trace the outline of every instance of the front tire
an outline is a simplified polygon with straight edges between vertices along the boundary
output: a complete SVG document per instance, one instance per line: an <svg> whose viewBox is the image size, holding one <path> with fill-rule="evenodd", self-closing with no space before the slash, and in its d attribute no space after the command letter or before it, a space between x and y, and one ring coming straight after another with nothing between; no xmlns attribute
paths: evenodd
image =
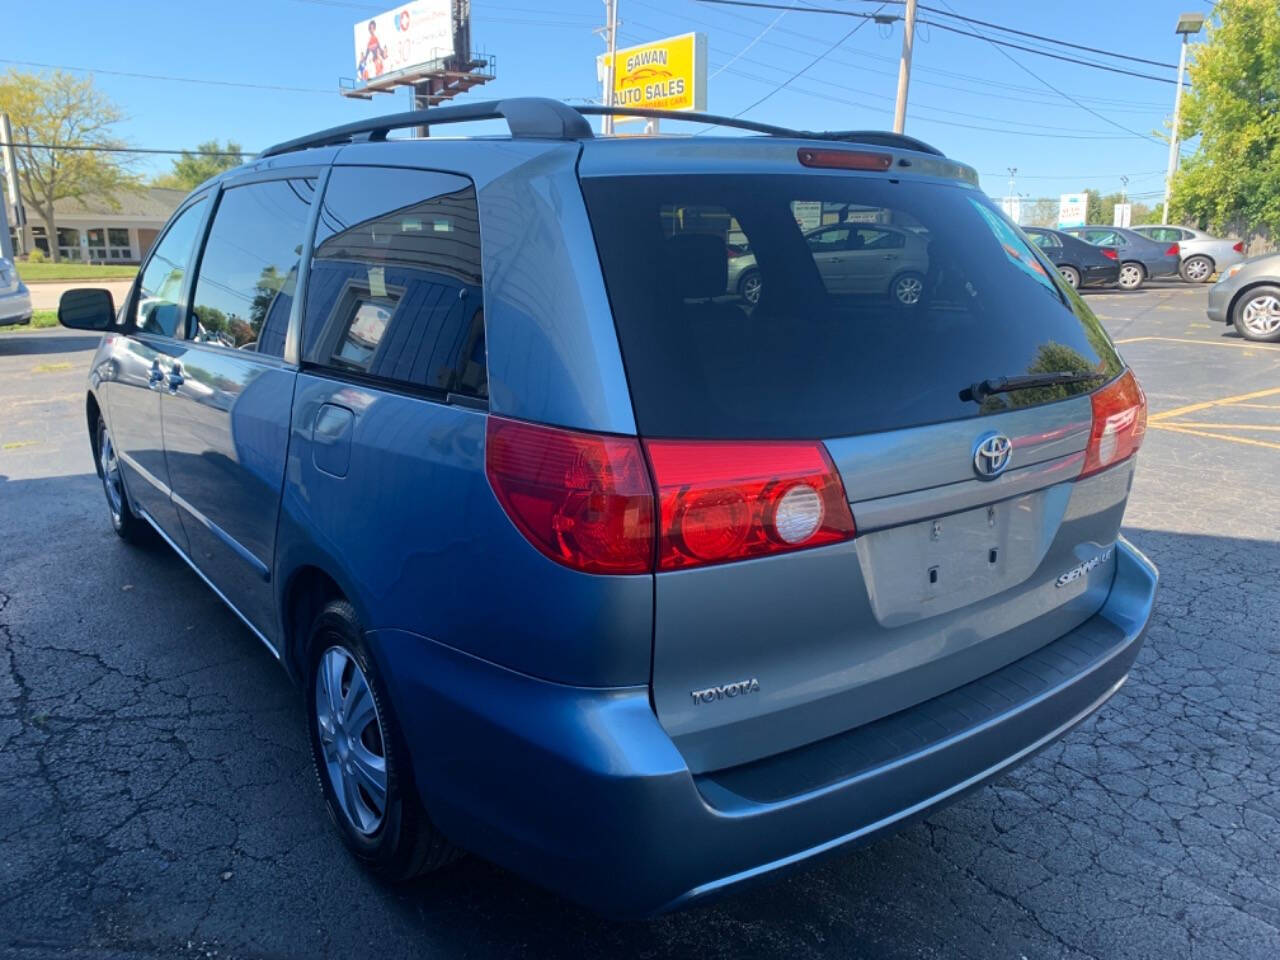
<svg viewBox="0 0 1280 960"><path fill-rule="evenodd" d="M104 419L99 415L96 428L94 450L97 462L96 467L103 486L112 526L117 535L128 542L136 544L145 542L150 538L151 531L147 523L134 513L130 505L117 450Z"/></svg>
<svg viewBox="0 0 1280 960"><path fill-rule="evenodd" d="M1233 309L1233 322L1237 330L1244 338L1252 341L1273 343L1280 342L1280 286L1264 285L1250 289L1238 300Z"/></svg>
<svg viewBox="0 0 1280 960"><path fill-rule="evenodd" d="M1070 287L1078 291L1081 284L1081 277L1080 273L1074 266L1064 265L1058 268L1060 274Z"/></svg>
<svg viewBox="0 0 1280 960"><path fill-rule="evenodd" d="M307 683L307 723L315 768L328 812L348 849L367 867L383 878L397 883L445 866L460 855L430 822L412 783L408 751L352 606L345 600L333 600L322 609L311 626Z"/></svg>
<svg viewBox="0 0 1280 960"><path fill-rule="evenodd" d="M1197 255L1186 259L1180 266L1180 273L1183 280L1190 283L1204 283L1210 280L1214 272L1214 264L1208 257Z"/></svg>
<svg viewBox="0 0 1280 960"><path fill-rule="evenodd" d="M1118 280L1118 286L1122 289L1128 291L1139 289L1143 284L1146 274L1145 268L1138 262L1126 262L1121 265Z"/></svg>

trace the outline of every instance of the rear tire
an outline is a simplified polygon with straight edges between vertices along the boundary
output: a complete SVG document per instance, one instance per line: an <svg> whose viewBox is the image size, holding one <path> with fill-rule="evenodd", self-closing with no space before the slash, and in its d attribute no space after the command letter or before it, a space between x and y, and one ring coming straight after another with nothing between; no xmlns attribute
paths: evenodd
<svg viewBox="0 0 1280 960"><path fill-rule="evenodd" d="M125 485L118 454L105 420L99 415L96 427L94 449L97 471L102 483L112 526L117 535L128 542L135 544L147 543L151 538L153 532L147 522L133 512Z"/></svg>
<svg viewBox="0 0 1280 960"><path fill-rule="evenodd" d="M1236 329L1244 338L1252 341L1273 343L1280 342L1280 286L1262 285L1250 289L1241 296L1233 308L1232 317Z"/></svg>
<svg viewBox="0 0 1280 960"><path fill-rule="evenodd" d="M757 269L750 269L740 278L738 286L738 293L747 304L754 307L759 303L762 290L762 281L761 272Z"/></svg>
<svg viewBox="0 0 1280 960"><path fill-rule="evenodd" d="M397 883L446 866L461 855L431 823L413 785L408 750L354 610L347 600L333 600L323 607L310 628L306 684L307 724L315 769L328 812L348 849L362 864L383 878Z"/></svg>
<svg viewBox="0 0 1280 960"><path fill-rule="evenodd" d="M1070 287L1079 291L1081 284L1081 278L1080 273L1075 267L1068 265L1063 265L1058 268L1060 274Z"/></svg>
<svg viewBox="0 0 1280 960"><path fill-rule="evenodd" d="M895 276L890 286L890 295L895 305L901 308L911 309L917 307L924 297L925 277L918 272L907 270Z"/></svg>
<svg viewBox="0 0 1280 960"><path fill-rule="evenodd" d="M1136 290L1141 287L1146 277L1145 268L1139 263L1130 261L1122 264L1119 271L1118 286L1124 290Z"/></svg>
<svg viewBox="0 0 1280 960"><path fill-rule="evenodd" d="M1183 280L1190 283L1208 283L1214 272L1214 264L1208 257L1201 255L1195 255L1182 262L1179 272Z"/></svg>

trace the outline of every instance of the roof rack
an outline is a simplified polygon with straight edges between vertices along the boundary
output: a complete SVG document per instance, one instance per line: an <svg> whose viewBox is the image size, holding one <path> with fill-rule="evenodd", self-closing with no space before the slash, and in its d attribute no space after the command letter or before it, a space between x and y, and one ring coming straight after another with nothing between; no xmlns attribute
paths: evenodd
<svg viewBox="0 0 1280 960"><path fill-rule="evenodd" d="M260 153L263 158L308 148L363 141L376 142L385 141L390 131L404 128L493 119L505 119L513 138L574 140L591 139L594 134L585 116L604 115L678 120L737 128L778 137L840 141L899 148L943 156L941 151L913 137L882 131L847 131L819 132L798 130L713 114L645 108L610 107L595 105L572 106L547 98L519 97L405 112L348 123L273 145Z"/></svg>

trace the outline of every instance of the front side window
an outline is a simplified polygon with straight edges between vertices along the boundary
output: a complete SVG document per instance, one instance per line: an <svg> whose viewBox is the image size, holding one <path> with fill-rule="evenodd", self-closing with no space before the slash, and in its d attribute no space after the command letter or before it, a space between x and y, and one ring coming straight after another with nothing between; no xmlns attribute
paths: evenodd
<svg viewBox="0 0 1280 960"><path fill-rule="evenodd" d="M225 190L218 205L199 268L193 298L192 339L242 349L248 349L278 357L282 355L316 180L300 178L258 182Z"/></svg>
<svg viewBox="0 0 1280 960"><path fill-rule="evenodd" d="M465 178L441 173L385 168L338 167L332 173L322 204L310 273L303 329L303 360L336 371L401 383L426 390L487 397L479 227L474 187Z"/></svg>
<svg viewBox="0 0 1280 960"><path fill-rule="evenodd" d="M168 337L175 336L181 311L180 297L186 270L190 260L208 198L202 197L180 213L154 248L140 278L132 319L137 330Z"/></svg>

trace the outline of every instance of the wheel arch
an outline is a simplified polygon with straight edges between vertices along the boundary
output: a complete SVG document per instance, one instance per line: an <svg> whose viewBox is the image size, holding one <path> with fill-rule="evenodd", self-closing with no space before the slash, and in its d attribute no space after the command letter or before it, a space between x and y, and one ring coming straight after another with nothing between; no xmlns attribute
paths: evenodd
<svg viewBox="0 0 1280 960"><path fill-rule="evenodd" d="M306 676L308 652L307 645L307 630L317 614L332 600L341 599L351 603L362 623L367 623L353 592L349 590L327 569L328 565L308 560L295 566L284 579L280 602L282 637L281 659L287 671L296 683Z"/></svg>
<svg viewBox="0 0 1280 960"><path fill-rule="evenodd" d="M1234 294L1226 310L1227 324L1233 324L1237 307L1247 294L1260 287L1280 287L1280 283L1264 279L1260 279L1249 283Z"/></svg>

